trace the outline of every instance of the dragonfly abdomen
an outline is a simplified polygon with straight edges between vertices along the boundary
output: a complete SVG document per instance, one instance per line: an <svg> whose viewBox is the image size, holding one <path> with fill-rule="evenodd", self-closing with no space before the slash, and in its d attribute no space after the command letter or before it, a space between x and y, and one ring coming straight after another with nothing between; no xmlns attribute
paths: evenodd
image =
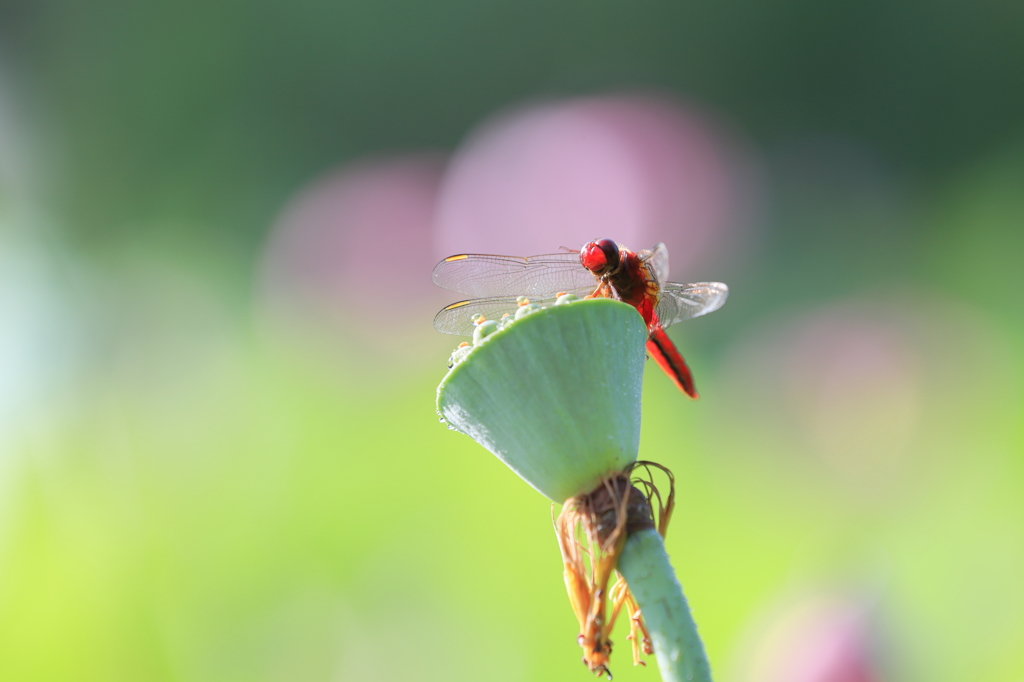
<svg viewBox="0 0 1024 682"><path fill-rule="evenodd" d="M656 323L656 327L651 333L646 346L649 355L673 381L679 389L692 399L699 399L692 375L683 357L665 331Z"/></svg>

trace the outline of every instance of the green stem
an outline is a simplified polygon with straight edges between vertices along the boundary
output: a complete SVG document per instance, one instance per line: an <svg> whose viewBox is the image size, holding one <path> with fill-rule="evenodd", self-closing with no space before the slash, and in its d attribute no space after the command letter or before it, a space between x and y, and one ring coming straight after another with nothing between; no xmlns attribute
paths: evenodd
<svg viewBox="0 0 1024 682"><path fill-rule="evenodd" d="M676 578L667 556L661 536L653 528L630 534L618 562L618 568L641 609L651 637L663 682L711 682L711 673L705 652L680 584Z"/></svg>

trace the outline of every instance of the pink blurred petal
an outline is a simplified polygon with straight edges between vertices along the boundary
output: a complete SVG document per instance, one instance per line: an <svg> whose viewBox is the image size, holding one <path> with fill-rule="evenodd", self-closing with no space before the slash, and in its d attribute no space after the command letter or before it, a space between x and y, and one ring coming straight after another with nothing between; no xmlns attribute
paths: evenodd
<svg viewBox="0 0 1024 682"><path fill-rule="evenodd" d="M786 363L789 368L786 388L793 414L797 417L813 448L836 470L855 479L890 470L907 457L920 422L921 394L920 360L910 339L912 330L885 311L864 309L848 304L810 318L796 331Z"/></svg>
<svg viewBox="0 0 1024 682"><path fill-rule="evenodd" d="M893 494L900 490L926 454L921 448L927 358L923 356L921 318L908 315L908 303L858 299L839 301L796 316L781 317L751 331L726 355L723 395L715 417L731 424L741 415L745 429L722 437L737 442L723 448L736 453L751 453L750 465L767 467L772 475L784 478L801 477L836 486L830 493L843 492L868 505L878 501L878 494Z"/></svg>
<svg viewBox="0 0 1024 682"><path fill-rule="evenodd" d="M833 594L805 599L773 615L760 634L750 654L743 679L752 682L880 682L882 678L873 644L871 611L863 602Z"/></svg>
<svg viewBox="0 0 1024 682"><path fill-rule="evenodd" d="M427 324L435 296L429 281L434 261L430 235L438 186L444 165L441 156L425 154L387 159L374 159L351 164L320 178L299 193L283 211L270 236L265 255L262 283L265 295L273 305L309 319L322 317L354 329L379 330L381 325L400 326L402 318L423 317L415 322Z"/></svg>
<svg viewBox="0 0 1024 682"><path fill-rule="evenodd" d="M466 141L454 159L441 189L434 246L438 257L466 251L526 255L556 251L560 246L576 249L591 238L610 237L635 249L648 248L660 240L669 244L673 272L683 279L696 262L719 254L736 222L737 189L722 136L708 120L666 98L654 95L620 95L553 102L510 111L486 123Z"/></svg>

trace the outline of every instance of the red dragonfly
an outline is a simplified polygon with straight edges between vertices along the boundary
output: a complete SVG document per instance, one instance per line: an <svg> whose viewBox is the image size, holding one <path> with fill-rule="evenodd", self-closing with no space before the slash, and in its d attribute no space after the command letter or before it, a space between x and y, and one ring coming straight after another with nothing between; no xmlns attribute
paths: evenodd
<svg viewBox="0 0 1024 682"><path fill-rule="evenodd" d="M435 315L434 326L438 332L471 336L474 328L473 315L479 314L488 319L499 319L503 314L515 310L517 297L525 296L533 303L552 304L559 293L615 298L634 306L642 316L649 331L647 352L683 392L693 399L698 398L692 375L684 359L664 330L675 323L712 312L723 305L728 295L728 286L717 282L684 284L668 282L668 253L664 244L657 244L653 249L634 252L609 239L601 239L586 243L579 252L570 251L527 257L474 254L462 254L446 258L433 269L432 279L436 285L477 298L452 303Z"/></svg>

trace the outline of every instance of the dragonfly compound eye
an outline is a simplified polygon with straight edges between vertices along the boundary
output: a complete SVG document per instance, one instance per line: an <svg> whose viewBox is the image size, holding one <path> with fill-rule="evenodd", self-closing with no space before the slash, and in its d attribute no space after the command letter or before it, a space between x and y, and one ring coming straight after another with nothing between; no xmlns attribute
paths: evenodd
<svg viewBox="0 0 1024 682"><path fill-rule="evenodd" d="M589 242L581 249L580 259L581 264L596 275L600 275L619 267L619 247L612 239L601 239Z"/></svg>

